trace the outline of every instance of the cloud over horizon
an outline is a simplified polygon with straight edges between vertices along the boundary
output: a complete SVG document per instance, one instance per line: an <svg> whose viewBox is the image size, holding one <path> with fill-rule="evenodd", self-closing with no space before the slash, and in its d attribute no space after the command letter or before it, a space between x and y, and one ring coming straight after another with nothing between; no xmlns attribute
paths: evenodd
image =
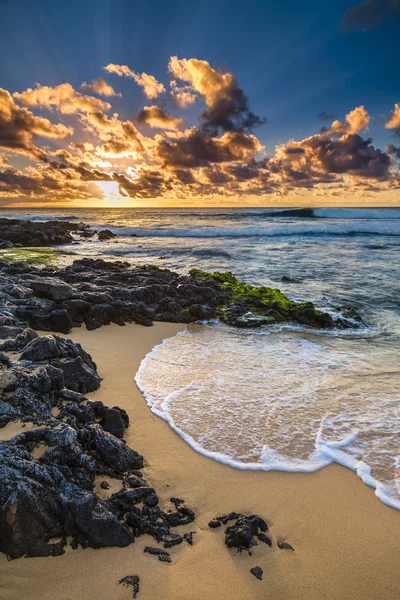
<svg viewBox="0 0 400 600"><path fill-rule="evenodd" d="M328 197L334 195L382 193L399 188L398 147L390 143L385 152L374 145L371 138L362 135L370 126L373 118L362 104L338 120L335 113L320 112L318 119L333 122L319 132L299 140L292 139L267 149L255 133L267 120L251 110L249 99L232 72L212 66L207 60L171 56L168 65L169 83L161 83L153 75L135 72L125 65L110 64L103 68L109 74L127 78L139 85L152 104L122 117L114 110L111 101L121 105L121 95L101 76L80 84L80 92L67 82L54 86L39 85L14 94L0 88L0 202L47 201L83 201L104 198L103 184L116 186L121 198L141 200L157 199L171 203L189 199L204 202L211 197L232 198L299 195L309 190ZM400 104L394 104L394 108L381 128L387 135L400 133ZM176 116L177 111L192 108L199 106L198 121L187 126L188 116ZM16 159L25 156L28 165L24 167ZM39 111L50 112L54 123Z"/></svg>

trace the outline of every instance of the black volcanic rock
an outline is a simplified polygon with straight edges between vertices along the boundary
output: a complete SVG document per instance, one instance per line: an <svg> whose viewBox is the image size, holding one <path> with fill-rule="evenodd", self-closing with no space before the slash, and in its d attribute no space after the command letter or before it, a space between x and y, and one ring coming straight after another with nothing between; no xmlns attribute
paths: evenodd
<svg viewBox="0 0 400 600"><path fill-rule="evenodd" d="M10 558L48 556L58 556L63 553L68 538L72 537L71 545L98 548L110 546L127 546L137 537L147 533L167 548L182 543L184 537L171 531L172 527L192 521L195 515L179 498L172 499L175 510L161 510L157 494L144 478L140 470L143 466L143 457L125 444L123 440L104 430L101 423L121 437L129 422L129 417L125 411L117 406L110 408L99 401L90 401L81 393L70 388L69 374L66 365L72 365L74 370L77 362L89 370L99 383L95 363L80 345L56 335L37 337L29 341L29 329L26 336L21 338L25 345L20 361L14 362L4 353L0 358L0 428L13 420L29 422L36 426L0 443L0 551L5 552ZM105 475L122 480L122 490L103 501L95 491L95 477ZM104 479L100 488L109 489ZM160 556L166 557L168 553L162 550Z"/></svg>
<svg viewBox="0 0 400 600"><path fill-rule="evenodd" d="M250 568L250 573L256 577L257 579L262 580L263 570L261 567L257 566L251 569Z"/></svg>
<svg viewBox="0 0 400 600"><path fill-rule="evenodd" d="M48 298L57 301L61 301L66 300L73 295L73 291L70 285L55 278L36 277L26 282L29 288L40 297Z"/></svg>
<svg viewBox="0 0 400 600"><path fill-rule="evenodd" d="M93 234L89 227L80 223L74 223L66 221L51 221L43 222L24 220L0 218L0 240L10 242L14 245L18 245L26 247L40 247L53 245L66 244L73 242L73 238L72 233L84 234L91 237ZM2 247L12 247L9 244Z"/></svg>
<svg viewBox="0 0 400 600"><path fill-rule="evenodd" d="M257 544L255 537L266 543L268 538L263 533L269 529L266 521L257 515L244 516L234 512L216 518L209 522L209 527L213 528L217 528L230 521L235 520L236 522L225 530L225 543L229 548L236 547L238 551L247 550Z"/></svg>
<svg viewBox="0 0 400 600"><path fill-rule="evenodd" d="M105 431L110 433L114 435L118 438L123 438L124 430L126 426L121 415L121 412L117 409L108 409L102 422L102 426Z"/></svg>
<svg viewBox="0 0 400 600"><path fill-rule="evenodd" d="M133 542L133 535L131 531L117 519L117 518L108 508L107 504L98 498L95 494L79 489L74 489L66 498L62 497L64 517L64 528L66 535L72 536L83 547L101 548L111 546L125 547Z"/></svg>
<svg viewBox="0 0 400 600"><path fill-rule="evenodd" d="M168 552L159 548L149 547L151 546L146 546L144 550L145 553L148 553L157 556L159 561L162 562L170 563L173 561L172 560Z"/></svg>
<svg viewBox="0 0 400 600"><path fill-rule="evenodd" d="M118 237L114 233L107 229L105 229L98 232L98 239L101 241L103 241L111 239L115 237Z"/></svg>
<svg viewBox="0 0 400 600"><path fill-rule="evenodd" d="M140 590L140 579L138 576L134 575L129 575L131 576L126 576L120 580L119 581L118 583L127 587L130 587L131 589L132 594L132 598L135 599Z"/></svg>

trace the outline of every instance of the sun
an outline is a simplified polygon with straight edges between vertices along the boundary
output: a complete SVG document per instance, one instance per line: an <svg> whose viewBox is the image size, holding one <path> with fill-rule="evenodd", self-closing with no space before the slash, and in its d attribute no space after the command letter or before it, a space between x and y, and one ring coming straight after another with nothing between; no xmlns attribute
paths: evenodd
<svg viewBox="0 0 400 600"><path fill-rule="evenodd" d="M101 181L95 183L100 187L104 194L104 200L107 201L119 200L124 198L119 191L119 186L117 182L113 181Z"/></svg>

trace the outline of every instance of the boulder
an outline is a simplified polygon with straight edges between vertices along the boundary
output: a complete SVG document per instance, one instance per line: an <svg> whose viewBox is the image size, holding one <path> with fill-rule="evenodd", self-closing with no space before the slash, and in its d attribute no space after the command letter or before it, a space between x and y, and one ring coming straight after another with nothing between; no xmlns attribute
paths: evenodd
<svg viewBox="0 0 400 600"><path fill-rule="evenodd" d="M108 509L107 504L94 494L85 491L73 486L72 491L64 495L62 499L64 516L64 528L66 535L71 536L83 547L101 548L113 546L126 547L134 541L133 534L126 526L119 522L116 516Z"/></svg>
<svg viewBox="0 0 400 600"><path fill-rule="evenodd" d="M58 340L55 336L49 335L38 337L36 334L36 338L31 340L24 348L24 350L21 356L21 360L34 361L34 362L57 358L62 356L62 350L58 342Z"/></svg>
<svg viewBox="0 0 400 600"><path fill-rule="evenodd" d="M104 431L100 425L88 426L92 434L92 445L102 463L116 473L122 475L130 471L141 469L143 466L143 457L139 454L130 448L120 440L112 435Z"/></svg>
<svg viewBox="0 0 400 600"><path fill-rule="evenodd" d="M114 233L107 229L105 229L98 232L98 239L101 241L103 241L111 239L115 237L118 237Z"/></svg>
<svg viewBox="0 0 400 600"><path fill-rule="evenodd" d="M107 409L105 416L101 423L104 430L114 435L119 438L123 438L124 433L125 425L120 412L118 409Z"/></svg>
<svg viewBox="0 0 400 600"><path fill-rule="evenodd" d="M69 333L73 326L73 323L68 313L65 309L59 309L51 311L50 320L51 330L56 332L60 332L65 334Z"/></svg>
<svg viewBox="0 0 400 600"><path fill-rule="evenodd" d="M251 569L250 568L250 573L256 577L257 579L262 580L263 573L263 569L261 567L257 566Z"/></svg>
<svg viewBox="0 0 400 600"><path fill-rule="evenodd" d="M59 470L53 467L46 467L32 461L28 452L20 447L11 448L5 447L0 454L0 550L12 558L17 558L26 554L33 545L44 536L51 532L55 536L61 533L59 525L62 509L58 496L57 489L63 482L63 478Z"/></svg>
<svg viewBox="0 0 400 600"><path fill-rule="evenodd" d="M13 339L9 339L4 342L0 346L0 351L13 352L17 352L25 348L28 343L38 337L38 334L33 330L29 328L26 328Z"/></svg>
<svg viewBox="0 0 400 600"><path fill-rule="evenodd" d="M68 389L85 394L97 390L100 386L101 379L93 369L84 362L80 355L76 358L68 361L62 362L58 360L52 361L52 365L63 371L65 384Z"/></svg>
<svg viewBox="0 0 400 600"><path fill-rule="evenodd" d="M129 575L131 576L126 576L120 580L119 581L118 583L127 587L130 587L131 589L132 594L132 598L135 599L140 590L140 579L138 576L134 575Z"/></svg>
<svg viewBox="0 0 400 600"><path fill-rule="evenodd" d="M26 281L26 285L32 289L34 293L40 296L51 299L57 302L66 300L72 297L74 292L71 286L60 280L55 278L35 277L37 278Z"/></svg>

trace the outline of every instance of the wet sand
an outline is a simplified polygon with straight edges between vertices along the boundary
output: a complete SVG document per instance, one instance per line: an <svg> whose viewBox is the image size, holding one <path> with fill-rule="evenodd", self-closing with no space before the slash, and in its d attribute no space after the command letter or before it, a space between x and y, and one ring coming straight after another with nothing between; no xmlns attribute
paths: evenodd
<svg viewBox="0 0 400 600"><path fill-rule="evenodd" d="M354 473L336 464L312 474L246 471L234 469L197 454L163 421L150 412L133 379L141 360L154 345L181 330L181 326L159 322L151 329L131 324L122 328L114 325L90 332L85 329L75 329L68 337L81 343L95 360L103 380L100 390L88 395L111 406L118 405L130 413L131 425L126 434L127 443L145 456L145 475L156 489L162 505L167 507L169 497L182 497L196 513L196 522L179 531L195 531L193 547L183 544L169 550L174 563L164 564L142 550L147 545L156 545L152 537L144 536L127 548L68 550L65 555L55 558L21 559L9 562L0 554L0 600L129 600L132 596L129 588L117 584L125 575L140 575L141 589L137 600L259 600L376 600L394 600L400 597L400 512L386 506L377 499L373 491L360 481ZM273 543L272 549L262 543L255 547L252 556L236 554L225 547L223 529L211 530L206 525L212 517L230 511L259 514L268 522ZM10 424L0 432L3 440L18 432L18 426ZM295 547L295 552L278 549L276 542L279 537ZM263 580L259 581L248 572L258 564L264 571ZM103 496L118 489L118 482L113 481L110 492L102 491Z"/></svg>

